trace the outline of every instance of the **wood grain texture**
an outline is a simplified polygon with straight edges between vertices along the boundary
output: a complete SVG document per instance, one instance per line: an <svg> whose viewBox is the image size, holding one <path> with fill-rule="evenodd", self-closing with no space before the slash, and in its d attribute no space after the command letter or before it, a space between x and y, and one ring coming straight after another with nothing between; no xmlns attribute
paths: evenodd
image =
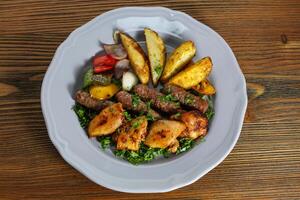
<svg viewBox="0 0 300 200"><path fill-rule="evenodd" d="M153 0L131 1L88 1L2 0L0 4L0 159L0 199L158 199L296 199L300 199L300 4L300 0L277 0L269 1L255 0L205 1L189 0L163 1ZM115 192L94 184L66 163L58 154L48 137L40 107L40 88L43 77L58 45L76 28L102 13L122 6L164 6L185 12L211 27L222 35L232 48L247 79L249 98L249 104L241 136L233 151L225 161L194 184L168 193L147 195L143 194L128 194Z"/></svg>

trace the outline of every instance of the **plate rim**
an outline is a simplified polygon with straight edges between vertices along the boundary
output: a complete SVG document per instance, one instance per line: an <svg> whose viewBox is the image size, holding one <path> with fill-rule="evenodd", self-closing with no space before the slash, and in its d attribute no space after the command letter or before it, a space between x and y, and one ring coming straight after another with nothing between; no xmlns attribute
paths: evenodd
<svg viewBox="0 0 300 200"><path fill-rule="evenodd" d="M240 135L246 111L248 101L247 97L246 80L232 50L223 38L216 32L214 30L185 13L180 11L174 10L164 7L138 7L134 6L132 7L123 7L107 11L97 16L88 22L79 27L70 33L68 37L59 45L48 68L43 80L41 90L41 103L42 111L48 134L52 142L65 161L89 179L94 182L105 187L116 191L132 193L145 193L168 192L191 184L199 179L217 166L227 157L234 147ZM117 188L99 181L92 177L93 171L86 168L82 169L80 164L76 163L75 158L70 158L73 156L66 151L67 145L64 141L60 141L55 135L55 123L51 123L49 119L50 112L47 108L47 101L46 96L47 88L51 73L54 69L55 63L59 62L60 55L62 55L65 48L72 45L78 35L83 31L106 15L110 15L122 11L128 10L134 11L135 10L160 10L169 13L171 17L176 15L180 15L195 23L196 23L207 29L215 35L223 44L226 49L230 54L238 71L239 75L242 93L238 102L241 103L241 107L238 119L235 136L230 146L220 159L214 162L207 167L207 169L196 175L190 180L160 189L146 188L138 190L134 190L126 188Z"/></svg>

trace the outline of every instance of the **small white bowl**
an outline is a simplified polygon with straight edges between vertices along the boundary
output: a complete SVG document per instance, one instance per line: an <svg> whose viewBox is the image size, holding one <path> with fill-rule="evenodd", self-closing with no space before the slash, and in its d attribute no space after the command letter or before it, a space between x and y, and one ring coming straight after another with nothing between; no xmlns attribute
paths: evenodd
<svg viewBox="0 0 300 200"><path fill-rule="evenodd" d="M160 7L128 7L112 10L99 16L74 31L70 35L58 48L45 76L42 87L41 96L42 108L48 131L49 136L63 158L71 165L95 183L114 190L133 193L143 193L166 192L191 184L207 173L223 161L233 148L239 137L242 126L247 104L246 82L235 57L232 51L225 41L213 30L184 13ZM150 27L159 33L164 38L169 52L185 40L193 40L197 49L195 61L208 55L212 58L213 68L210 78L217 91L215 98L215 115L209 128L209 132L204 142L199 144L188 152L170 159L162 159L146 164L135 166L114 156L110 151L103 151L97 142L88 138L84 130L80 127L77 117L71 108L74 104L73 98L75 90L79 88L84 65L91 57L101 50L99 42L112 43L112 36L113 30L118 29L125 31L142 43L144 39L142 32L144 27Z"/></svg>

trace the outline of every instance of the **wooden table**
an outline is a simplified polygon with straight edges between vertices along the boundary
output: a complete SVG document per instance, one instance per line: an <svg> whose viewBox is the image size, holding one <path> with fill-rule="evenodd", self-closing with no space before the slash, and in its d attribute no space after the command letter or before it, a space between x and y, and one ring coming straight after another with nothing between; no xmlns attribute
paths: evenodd
<svg viewBox="0 0 300 200"><path fill-rule="evenodd" d="M184 1L167 1L161 2L156 0L130 1L77 1L27 0L1 0L0 6L0 199L158 199L300 199L300 193L300 0L287 0L260 1L254 0L244 1L198 1L194 0ZM48 137L40 105L40 90L43 77L58 45L75 29L101 13L122 6L164 6L185 12L202 22L208 25L222 35L232 48L247 79L249 102L248 109L240 139L233 151L225 161L194 184L168 193L147 195L141 194L128 194L115 192L97 185L90 181L65 162L55 149Z"/></svg>

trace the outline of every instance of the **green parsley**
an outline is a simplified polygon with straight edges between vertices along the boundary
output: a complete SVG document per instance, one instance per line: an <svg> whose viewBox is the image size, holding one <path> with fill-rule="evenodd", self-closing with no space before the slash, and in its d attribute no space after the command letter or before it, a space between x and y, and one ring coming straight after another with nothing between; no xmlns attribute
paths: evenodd
<svg viewBox="0 0 300 200"><path fill-rule="evenodd" d="M205 95L201 98L204 100L208 102L208 108L206 112L204 113L206 117L209 121L213 118L214 114L215 114L213 104L213 100L211 96Z"/></svg>
<svg viewBox="0 0 300 200"><path fill-rule="evenodd" d="M99 142L102 149L106 149L113 145L113 140L111 136L100 136L102 137L97 137L97 141Z"/></svg>
<svg viewBox="0 0 300 200"><path fill-rule="evenodd" d="M137 128L141 125L142 121L143 120L135 120L137 121L133 121L132 126L132 128L136 129Z"/></svg>
<svg viewBox="0 0 300 200"><path fill-rule="evenodd" d="M194 98L190 95L186 95L184 99L184 103L187 105L192 105L194 101Z"/></svg>
<svg viewBox="0 0 300 200"><path fill-rule="evenodd" d="M140 102L140 99L138 95L134 94L132 96L132 104L135 109L139 104Z"/></svg>
<svg viewBox="0 0 300 200"><path fill-rule="evenodd" d="M124 111L123 113L125 117L125 118L127 121L131 121L132 119L131 115L129 115L131 114L126 111Z"/></svg>
<svg viewBox="0 0 300 200"><path fill-rule="evenodd" d="M136 165L143 163L148 162L160 156L164 156L167 157L169 156L169 152L165 149L157 148L152 148L148 147L142 143L138 151L124 150L115 150L114 153L117 156L123 159L128 161L133 164Z"/></svg>
<svg viewBox="0 0 300 200"><path fill-rule="evenodd" d="M147 120L150 121L154 121L155 120L153 116L149 111L146 116Z"/></svg>
<svg viewBox="0 0 300 200"><path fill-rule="evenodd" d="M177 98L170 94L162 96L159 96L159 99L165 102L176 102L177 100Z"/></svg>
<svg viewBox="0 0 300 200"><path fill-rule="evenodd" d="M179 144L180 144L176 152L176 154L179 154L187 151L193 148L196 142L195 141L195 140L187 138L182 138L180 139L179 140Z"/></svg>
<svg viewBox="0 0 300 200"><path fill-rule="evenodd" d="M180 117L181 115L181 113L179 112L175 114L172 116L176 119Z"/></svg>
<svg viewBox="0 0 300 200"><path fill-rule="evenodd" d="M98 112L91 109L89 109L83 106L78 103L77 103L73 106L72 110L73 109L77 116L79 121L82 128L86 128L91 120L96 116L97 113Z"/></svg>
<svg viewBox="0 0 300 200"><path fill-rule="evenodd" d="M162 66L158 64L158 65L155 66L154 70L156 74L156 76L160 76L162 72Z"/></svg>

